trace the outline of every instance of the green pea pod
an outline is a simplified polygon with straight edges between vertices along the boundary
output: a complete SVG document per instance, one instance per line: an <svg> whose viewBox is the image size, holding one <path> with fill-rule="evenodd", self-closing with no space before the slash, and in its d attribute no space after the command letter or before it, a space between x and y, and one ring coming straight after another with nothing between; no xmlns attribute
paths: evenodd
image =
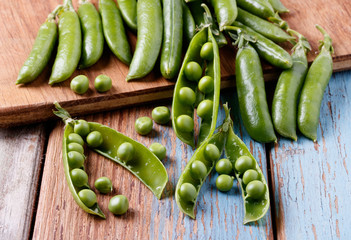
<svg viewBox="0 0 351 240"><path fill-rule="evenodd" d="M48 62L51 56L56 43L57 37L57 26L55 22L55 18L59 10L63 7L60 4L53 12L49 14L46 20L40 27L38 33L31 51L29 56L21 68L17 79L15 84L23 84L31 82L35 80L40 74L44 69Z"/></svg>
<svg viewBox="0 0 351 240"><path fill-rule="evenodd" d="M248 35L253 39L251 43L256 50L258 54L268 62L274 66L284 69L288 69L292 67L292 61L291 57L288 52L281 47L250 28L236 21L233 25L234 28L230 26L224 28L227 30L238 30L234 27L239 27L244 33Z"/></svg>
<svg viewBox="0 0 351 240"><path fill-rule="evenodd" d="M262 34L265 37L273 41L278 43L288 41L294 39L294 37L293 37L286 33L286 32L276 25L272 23L254 15L240 8L238 8L238 14L237 21L251 28L258 33Z"/></svg>
<svg viewBox="0 0 351 240"><path fill-rule="evenodd" d="M160 51L162 42L163 26L162 10L160 0L138 0L137 5L137 13L138 31L137 36L138 36L135 50L134 54L129 70L129 72L126 78L126 81L129 81L133 79L141 78L145 76L152 71L155 64Z"/></svg>
<svg viewBox="0 0 351 240"><path fill-rule="evenodd" d="M310 48L308 43L306 39L299 33L299 42L295 45L293 54L292 55L293 65L291 69L285 70L282 72L278 80L273 99L272 108L272 118L274 126L277 132L282 136L287 137L296 141L297 139L296 131L297 113L298 96L302 87L308 69L308 65L306 53Z"/></svg>
<svg viewBox="0 0 351 240"><path fill-rule="evenodd" d="M135 32L137 31L137 1L135 0L117 0L118 5L121 12L122 17L124 21L129 28Z"/></svg>
<svg viewBox="0 0 351 240"><path fill-rule="evenodd" d="M275 15L274 10L270 4L265 0L237 0L237 5L241 8L246 10L255 15L264 19L266 19L270 17L274 17Z"/></svg>
<svg viewBox="0 0 351 240"><path fill-rule="evenodd" d="M167 79L171 79L175 78L178 73L180 66L181 62L183 35L183 21L178 21L183 18L182 4L182 0L163 0L163 18L164 26L163 39L163 43L161 52L160 69L162 76Z"/></svg>
<svg viewBox="0 0 351 240"><path fill-rule="evenodd" d="M239 174L234 168L234 173L238 182L240 186L242 195L244 202L244 216L243 223L245 224L256 221L262 218L267 212L269 208L270 204L269 189L265 178L260 167L256 161L256 163L254 170L258 173L259 179L265 186L265 192L262 198L257 200L248 198L245 189L246 187L242 179L242 174ZM231 162L234 167L237 159L242 156L247 156L254 159L249 150L239 137L235 134L231 126L229 129L227 138L225 146L225 152L227 157Z"/></svg>
<svg viewBox="0 0 351 240"><path fill-rule="evenodd" d="M328 84L332 74L333 70L333 62L331 54L333 53L332 40L325 30L317 24L316 27L324 36L324 40L321 43L320 48L320 52L313 62L307 74L301 93L300 100L298 108L298 126L303 135L307 137L316 142L317 138L317 131L319 119L321 104L323 98L324 92Z"/></svg>
<svg viewBox="0 0 351 240"><path fill-rule="evenodd" d="M186 4L182 1L183 13L183 39L185 40L186 44L182 44L184 49L188 47L188 45L195 34L196 32L196 27L194 19L190 10Z"/></svg>
<svg viewBox="0 0 351 240"><path fill-rule="evenodd" d="M272 122L267 103L264 82L262 69L259 57L254 48L250 46L247 42L244 46L239 46L239 50L236 57L235 69L236 71L236 84L239 102L240 111L244 125L250 136L257 141L262 142L272 142L277 140L275 135Z"/></svg>
<svg viewBox="0 0 351 240"><path fill-rule="evenodd" d="M289 9L288 9L284 6L280 0L269 0L269 2L275 11L280 13L284 13L289 12Z"/></svg>
<svg viewBox="0 0 351 240"><path fill-rule="evenodd" d="M50 85L64 81L70 77L77 67L80 59L82 46L82 39L81 28L79 18L72 5L72 0L64 0L64 4L63 11L59 13L59 40L56 58L53 66L51 75L49 81Z"/></svg>
<svg viewBox="0 0 351 240"><path fill-rule="evenodd" d="M236 2L236 0L211 0L211 3L214 9L215 14L219 25L220 31L222 31L224 26L230 25L234 22L237 17L238 13Z"/></svg>
<svg viewBox="0 0 351 240"><path fill-rule="evenodd" d="M101 16L103 28L103 32L107 43L110 49L116 56L119 60L128 65L131 63L132 56L130 47L124 27L123 22L120 11L117 6L114 0L99 0L99 9Z"/></svg>
<svg viewBox="0 0 351 240"><path fill-rule="evenodd" d="M80 69L89 67L96 63L102 55L103 51L104 40L101 19L99 14L94 5L88 0L81 0L80 5L78 9L78 14L80 19L83 35L83 44L81 57L79 67Z"/></svg>
<svg viewBox="0 0 351 240"><path fill-rule="evenodd" d="M178 180L175 192L175 196L176 202L180 210L195 220L194 210L196 205L196 201L202 186L207 177L215 166L216 161L209 161L206 159L205 152L206 147L209 144L214 144L218 149L220 153L223 151L227 137L229 129L231 128L230 125L231 119L230 121L229 111L226 105L223 106L226 112L226 118L223 124L218 128L218 132L203 142L201 146L196 150L194 154L188 162ZM196 191L196 195L194 201L187 201L183 199L180 193L180 187L185 183L190 183L195 187ZM203 178L199 178L195 177L191 166L195 161L199 161L203 163L206 167L206 173Z"/></svg>

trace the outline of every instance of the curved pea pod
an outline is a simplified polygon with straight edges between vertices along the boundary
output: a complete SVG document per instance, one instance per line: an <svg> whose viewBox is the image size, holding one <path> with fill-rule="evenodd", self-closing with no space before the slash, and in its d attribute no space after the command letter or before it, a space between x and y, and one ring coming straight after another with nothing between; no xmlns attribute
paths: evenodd
<svg viewBox="0 0 351 240"><path fill-rule="evenodd" d="M273 41L278 43L287 41L295 39L279 27L276 25L268 21L254 15L240 8L238 8L238 12L237 21L251 28L258 33L262 34L265 37Z"/></svg>
<svg viewBox="0 0 351 240"><path fill-rule="evenodd" d="M267 0L237 0L237 5L241 8L246 10L255 15L264 19L266 19L270 17L274 17L275 15L274 10L270 4Z"/></svg>
<svg viewBox="0 0 351 240"><path fill-rule="evenodd" d="M137 1L135 0L117 0L118 5L121 12L122 17L124 21L129 28L135 32L137 31Z"/></svg>
<svg viewBox="0 0 351 240"><path fill-rule="evenodd" d="M183 171L177 183L175 192L175 196L176 202L181 211L189 216L194 219L195 215L194 210L196 205L196 201L202 185L214 167L217 161L207 161L205 154L205 149L208 144L214 144L218 149L220 153L223 151L225 144L228 132L230 128L230 122L229 111L225 105L225 107L227 116L223 124L218 128L218 132L203 142L201 146L196 150L194 154L188 162ZM196 190L196 197L192 201L188 201L184 200L180 194L180 188L184 183L188 183L193 185ZM202 179L195 176L192 170L192 165L195 161L199 161L203 163L206 167L206 172Z"/></svg>
<svg viewBox="0 0 351 240"><path fill-rule="evenodd" d="M175 78L178 73L180 67L181 61L182 48L183 36L183 21L178 20L183 18L183 13L182 0L163 0L163 19L164 24L163 41L161 53L160 68L161 73L163 77L167 79L171 79Z"/></svg>
<svg viewBox="0 0 351 240"><path fill-rule="evenodd" d="M126 80L127 81L134 79L141 78L145 76L152 71L155 64L160 51L162 42L163 26L162 10L160 0L138 0L137 5L137 18L138 26L137 41L135 50L134 54L129 70Z"/></svg>
<svg viewBox="0 0 351 240"><path fill-rule="evenodd" d="M269 189L265 178L257 162L254 170L258 173L259 179L257 179L264 184L265 188L265 192L262 198L258 200L248 198L245 189L246 187L242 179L242 174L240 174L233 168L237 180L240 186L243 199L244 203L244 216L243 223L245 224L256 221L262 218L267 212L269 208L270 204ZM225 152L227 157L231 162L234 167L237 159L242 156L247 156L254 159L249 150L239 137L235 134L231 126L229 129L227 139L225 145Z"/></svg>
<svg viewBox="0 0 351 240"><path fill-rule="evenodd" d="M285 70L280 75L275 91L272 104L272 118L274 127L279 134L285 137L287 137L296 141L297 139L296 131L297 119L297 113L298 97L301 89L308 69L308 65L307 58L306 54L309 49L309 45L306 39L301 35L298 43L295 45L293 54L292 55L293 65L291 69Z"/></svg>
<svg viewBox="0 0 351 240"><path fill-rule="evenodd" d="M82 43L82 39L81 28L79 18L72 5L72 0L65 0L64 3L63 12L58 13L59 19L59 23L58 27L59 31L59 40L56 58L53 66L51 75L49 81L50 85L64 81L70 77L77 67L81 56Z"/></svg>
<svg viewBox="0 0 351 240"><path fill-rule="evenodd" d="M17 79L15 84L23 84L31 82L35 80L40 74L43 70L47 64L51 56L57 40L57 26L55 22L55 18L57 13L62 7L60 4L53 12L49 14L46 20L40 27L38 33L31 51L29 56L21 68Z"/></svg>
<svg viewBox="0 0 351 240"><path fill-rule="evenodd" d="M277 140L273 126L267 103L265 89L262 69L259 57L254 48L247 43L245 46L240 47L236 57L235 69L236 71L236 83L239 102L240 111L244 125L250 136L257 141L262 142L272 142Z"/></svg>
<svg viewBox="0 0 351 240"><path fill-rule="evenodd" d="M317 139L317 131L319 120L320 111L321 103L323 98L324 92L328 84L332 74L333 70L333 63L331 54L333 53L332 40L325 30L316 24L317 29L324 34L324 39L321 43L320 48L320 52L313 62L308 71L301 93L300 100L298 108L298 126L303 135L309 138L315 142Z"/></svg>
<svg viewBox="0 0 351 240"><path fill-rule="evenodd" d="M62 150L63 158L63 163L65 176L68 184L69 189L74 199L80 208L84 210L86 212L90 214L96 215L102 218L106 218L104 214L101 210L98 204L96 203L91 207L87 207L80 199L78 195L78 192L83 189L90 189L90 185L86 185L82 187L77 187L73 184L70 173L72 169L69 166L67 153L68 155L68 146L69 142L67 141L68 137L69 134L74 133L73 128L73 124L66 124L66 125L63 138L63 146ZM84 170L84 166L80 169Z"/></svg>
<svg viewBox="0 0 351 240"><path fill-rule="evenodd" d="M103 51L104 40L101 20L100 15L93 4L87 0L85 0L80 2L80 5L78 9L78 14L80 19L83 35L83 43L81 57L79 67L80 69L89 67L96 63L102 55Z"/></svg>
<svg viewBox="0 0 351 240"><path fill-rule="evenodd" d="M224 26L231 25L235 20L237 18L238 12L236 1L237 0L211 0L211 3L214 9L215 14L218 21L220 31L222 31Z"/></svg>
<svg viewBox="0 0 351 240"><path fill-rule="evenodd" d="M117 6L114 0L99 0L99 9L102 21L103 28L103 32L107 43L110 49L119 60L128 65L131 63L132 57L130 46L128 41L120 11Z"/></svg>
<svg viewBox="0 0 351 240"><path fill-rule="evenodd" d="M195 34L196 32L196 27L194 19L190 10L186 4L182 1L183 13L183 38L187 44L183 44L183 47L184 49L188 47L188 45Z"/></svg>
<svg viewBox="0 0 351 240"><path fill-rule="evenodd" d="M289 12L289 9L288 9L284 6L280 0L268 0L271 5L276 12L283 13Z"/></svg>

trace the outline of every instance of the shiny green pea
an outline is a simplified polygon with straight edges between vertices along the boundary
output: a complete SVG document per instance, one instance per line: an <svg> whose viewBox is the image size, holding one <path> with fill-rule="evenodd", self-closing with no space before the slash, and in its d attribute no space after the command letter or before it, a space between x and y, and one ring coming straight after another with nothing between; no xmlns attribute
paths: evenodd
<svg viewBox="0 0 351 240"><path fill-rule="evenodd" d="M84 145L84 141L82 137L76 133L71 133L67 136L69 137L67 138L69 143L77 143L83 146Z"/></svg>
<svg viewBox="0 0 351 240"><path fill-rule="evenodd" d="M207 174L207 169L206 165L202 162L198 160L196 160L191 164L190 173L191 171L191 176L195 179L199 179L201 180L205 178Z"/></svg>
<svg viewBox="0 0 351 240"><path fill-rule="evenodd" d="M193 131L194 127L194 122L192 118L190 116L186 115L181 115L177 118L176 122L177 126L178 127L180 131L185 132L189 132Z"/></svg>
<svg viewBox="0 0 351 240"><path fill-rule="evenodd" d="M79 168L83 166L84 162L84 157L81 153L74 151L70 151L72 152L68 152L67 157L70 168Z"/></svg>
<svg viewBox="0 0 351 240"><path fill-rule="evenodd" d="M218 160L220 156L221 153L220 152L216 145L212 144L208 144L205 148L204 152L204 156L207 161L214 162Z"/></svg>
<svg viewBox="0 0 351 240"><path fill-rule="evenodd" d="M127 162L133 159L135 151L134 146L132 144L128 142L123 142L118 148L117 153L117 157L122 161L126 163Z"/></svg>
<svg viewBox="0 0 351 240"><path fill-rule="evenodd" d="M84 120L78 120L74 125L74 132L78 134L82 137L83 137L87 136L90 132L90 128L88 123Z"/></svg>
<svg viewBox="0 0 351 240"><path fill-rule="evenodd" d="M102 75L97 76L94 82L95 89L99 92L105 92L110 90L112 86L112 82L111 78L106 75L100 74Z"/></svg>
<svg viewBox="0 0 351 240"><path fill-rule="evenodd" d="M159 159L160 160L164 159L166 156L166 148L161 144L156 142L152 144L151 144L149 148L150 151L156 155Z"/></svg>
<svg viewBox="0 0 351 240"><path fill-rule="evenodd" d="M152 112L152 118L156 123L161 124L167 124L169 122L170 118L170 111L167 107L163 106L159 106L159 107L154 108Z"/></svg>
<svg viewBox="0 0 351 240"><path fill-rule="evenodd" d="M212 60L214 55L213 54L213 46L212 42L209 42L205 43L202 47L200 52L200 56L201 58L209 61Z"/></svg>
<svg viewBox="0 0 351 240"><path fill-rule="evenodd" d="M185 65L184 73L186 77L189 81L194 81L198 82L202 75L202 69L200 65L196 62L192 61L192 62L187 63L186 67Z"/></svg>
<svg viewBox="0 0 351 240"><path fill-rule="evenodd" d="M91 131L93 132L89 133L86 139L86 141L88 145L89 146L93 148L96 148L100 146L103 142L103 138L100 132L96 131Z"/></svg>
<svg viewBox="0 0 351 240"><path fill-rule="evenodd" d="M113 188L111 180L107 177L101 177L97 179L94 184L95 188L101 193L106 194L112 192Z"/></svg>
<svg viewBox="0 0 351 240"><path fill-rule="evenodd" d="M73 151L75 151L81 153L82 155L84 154L84 150L83 146L77 143L73 142L71 143L69 143L67 147L68 152Z"/></svg>
<svg viewBox="0 0 351 240"><path fill-rule="evenodd" d="M87 173L83 170L78 168L72 169L70 173L72 182L75 187L82 187L87 185L88 181L88 177Z"/></svg>
<svg viewBox="0 0 351 240"><path fill-rule="evenodd" d="M151 118L147 117L141 117L137 119L135 123L135 129L137 133L141 135L145 135L149 134L152 130L153 126L153 122L152 122Z"/></svg>
<svg viewBox="0 0 351 240"><path fill-rule="evenodd" d="M246 191L248 196L256 200L261 199L265 192L265 186L261 181L255 180L250 182L249 182L247 186L246 187Z"/></svg>
<svg viewBox="0 0 351 240"><path fill-rule="evenodd" d="M201 78L198 84L198 89L202 92L206 94L211 93L213 92L214 88L214 79L210 76L205 76Z"/></svg>
<svg viewBox="0 0 351 240"><path fill-rule="evenodd" d="M235 163L235 166L234 166L237 172L241 174L242 173L249 169L254 169L256 165L256 164L255 160L248 156L242 156L238 158Z"/></svg>
<svg viewBox="0 0 351 240"><path fill-rule="evenodd" d="M80 199L84 204L86 206L89 208L93 206L97 201L97 199L96 195L92 190L88 189L82 189L78 194L78 195Z"/></svg>
<svg viewBox="0 0 351 240"><path fill-rule="evenodd" d="M219 175L216 180L216 185L217 189L223 192L231 191L230 190L233 185L233 177L230 176L225 174L221 174L223 175Z"/></svg>
<svg viewBox="0 0 351 240"><path fill-rule="evenodd" d="M193 105L195 103L196 99L196 95L194 91L191 88L187 87L182 87L179 92L179 98L182 103L188 105Z"/></svg>
<svg viewBox="0 0 351 240"><path fill-rule="evenodd" d="M117 195L112 198L111 199L108 206L109 211L116 215L121 215L127 212L127 211L129 207L129 202L127 198L123 195Z"/></svg>
<svg viewBox="0 0 351 240"><path fill-rule="evenodd" d="M252 169L248 169L250 170L245 171L242 178L243 179L243 183L246 185L251 182L255 180L259 180L259 175L257 171Z"/></svg>
<svg viewBox="0 0 351 240"><path fill-rule="evenodd" d="M82 94L86 93L89 88L89 82L88 78L84 75L79 75L72 79L72 80L70 84L70 87L74 92L78 94Z"/></svg>
<svg viewBox="0 0 351 240"><path fill-rule="evenodd" d="M222 159L220 160L216 163L216 164L215 168L217 172L217 173L222 174L229 174L231 173L233 169L232 168L232 163L227 159Z"/></svg>
<svg viewBox="0 0 351 240"><path fill-rule="evenodd" d="M179 190L179 194L182 199L187 202L194 202L197 194L196 188L190 183L183 183L180 188Z"/></svg>
<svg viewBox="0 0 351 240"><path fill-rule="evenodd" d="M211 100L204 100L200 102L197 108L197 115L202 118L205 119L210 119L212 117L213 109L213 101Z"/></svg>

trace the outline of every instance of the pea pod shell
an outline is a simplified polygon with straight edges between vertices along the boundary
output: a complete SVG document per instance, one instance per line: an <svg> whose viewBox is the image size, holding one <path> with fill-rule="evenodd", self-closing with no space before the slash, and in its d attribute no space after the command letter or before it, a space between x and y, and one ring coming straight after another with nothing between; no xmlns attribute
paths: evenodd
<svg viewBox="0 0 351 240"><path fill-rule="evenodd" d="M194 19L190 10L187 5L183 2L182 1L183 11L183 38L187 44L183 44L183 45L184 50L186 46L186 49L188 45L195 34L196 32L196 27Z"/></svg>
<svg viewBox="0 0 351 240"><path fill-rule="evenodd" d="M117 0L119 8L121 12L122 17L124 21L129 28L135 32L137 31L137 1L135 0Z"/></svg>
<svg viewBox="0 0 351 240"><path fill-rule="evenodd" d="M103 137L103 141L102 145L97 148L93 149L95 151L100 154L121 165L128 170L149 188L158 199L160 199L163 191L168 181L168 177L166 169L162 163L148 148L141 144L122 134L115 130L103 125L97 123L89 122L89 126L91 131L99 131ZM117 156L117 152L118 148L121 144L127 142L131 143L134 147L135 151L133 159L126 163L120 160Z"/></svg>
<svg viewBox="0 0 351 240"><path fill-rule="evenodd" d="M289 9L288 9L284 6L280 0L268 0L271 5L275 11L277 11L279 13L284 13L289 12Z"/></svg>
<svg viewBox="0 0 351 240"><path fill-rule="evenodd" d="M138 26L137 41L135 50L134 54L129 70L128 74L126 78L127 81L134 79L141 78L145 76L152 71L155 64L160 51L162 42L163 26L162 10L160 0L138 0L137 5L137 18Z"/></svg>
<svg viewBox="0 0 351 240"><path fill-rule="evenodd" d="M215 14L218 21L219 27L222 32L224 26L230 25L234 22L237 17L238 13L237 7L236 0L211 0L211 3L214 9Z"/></svg>
<svg viewBox="0 0 351 240"><path fill-rule="evenodd" d="M256 221L262 218L267 212L269 208L270 204L269 191L267 183L265 178L260 167L256 161L256 166L254 170L258 172L260 177L260 181L265 185L265 192L264 196L261 200L257 201L257 200L252 201L248 200L245 200L246 193L243 181L240 175L234 170L234 172L240 186L243 199L244 203L244 216L243 223L245 224ZM225 145L225 152L227 157L231 162L233 167L235 166L235 162L239 157L244 156L248 156L253 159L254 159L250 152L246 146L238 136L236 136L233 130L230 126L228 133L227 139Z"/></svg>
<svg viewBox="0 0 351 240"><path fill-rule="evenodd" d="M274 17L275 15L274 10L267 0L237 0L237 4L239 7L248 11L255 15L264 19L266 19L270 17Z"/></svg>

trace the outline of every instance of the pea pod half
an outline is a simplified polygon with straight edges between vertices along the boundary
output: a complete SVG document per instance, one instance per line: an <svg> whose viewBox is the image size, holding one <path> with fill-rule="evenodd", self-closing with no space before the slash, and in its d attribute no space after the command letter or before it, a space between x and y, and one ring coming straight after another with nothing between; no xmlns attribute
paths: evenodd
<svg viewBox="0 0 351 240"><path fill-rule="evenodd" d="M73 7L71 0L64 0L63 11L58 14L59 18L59 42L56 56L49 82L50 85L64 81L70 77L77 67L81 56L82 43L82 39L81 28L79 18Z"/></svg>
<svg viewBox="0 0 351 240"><path fill-rule="evenodd" d="M256 199L250 198L247 193L246 188L248 184L245 185L243 181L243 175L246 173L240 173L233 167L236 178L240 186L244 203L244 217L243 222L244 224L259 220L266 214L269 208L270 204L269 191L267 183L265 178L257 162L255 160L255 165L251 170L256 171L257 175L256 180L261 182L265 188L264 193L260 198ZM246 146L238 136L233 132L232 125L229 127L227 139L225 145L225 152L227 157L231 162L234 167L236 162L241 156L246 156L254 160L254 158Z"/></svg>
<svg viewBox="0 0 351 240"><path fill-rule="evenodd" d="M237 5L243 9L250 12L255 15L260 17L264 19L266 19L270 17L274 17L275 15L274 10L270 4L267 0L237 0Z"/></svg>
<svg viewBox="0 0 351 240"><path fill-rule="evenodd" d="M333 70L333 62L331 54L333 53L332 40L325 30L318 25L316 25L317 29L324 35L324 39L321 43L320 48L320 52L313 62L307 74L301 93L300 100L298 108L298 126L300 131L307 137L314 141L318 140L317 139L317 131L319 119L321 104L323 98L324 92L328 84L332 74Z"/></svg>
<svg viewBox="0 0 351 240"><path fill-rule="evenodd" d="M23 84L31 82L35 80L40 74L43 70L47 64L50 58L57 40L57 26L55 22L55 18L58 12L62 7L60 4L53 12L49 14L46 20L40 27L36 38L30 54L29 56L21 68L17 79L15 84Z"/></svg>
<svg viewBox="0 0 351 240"><path fill-rule="evenodd" d="M201 188L203 183L214 167L225 145L226 140L228 132L230 128L230 122L231 122L228 108L224 106L226 113L226 118L223 124L218 128L218 132L209 138L196 150L194 154L188 162L183 171L177 183L175 194L176 202L181 211L186 214L192 218L195 218L194 210L196 205L196 201ZM214 159L211 155L213 150L218 151L218 158ZM200 165L204 166L202 171L195 170L194 163L196 165ZM190 190L190 193L186 194L187 189L183 189L187 186ZM208 147L210 144L211 148ZM214 145L215 147L211 146Z"/></svg>
<svg viewBox="0 0 351 240"><path fill-rule="evenodd" d="M137 1L135 0L117 0L118 5L122 15L122 17L124 21L129 28L135 32L137 31Z"/></svg>

